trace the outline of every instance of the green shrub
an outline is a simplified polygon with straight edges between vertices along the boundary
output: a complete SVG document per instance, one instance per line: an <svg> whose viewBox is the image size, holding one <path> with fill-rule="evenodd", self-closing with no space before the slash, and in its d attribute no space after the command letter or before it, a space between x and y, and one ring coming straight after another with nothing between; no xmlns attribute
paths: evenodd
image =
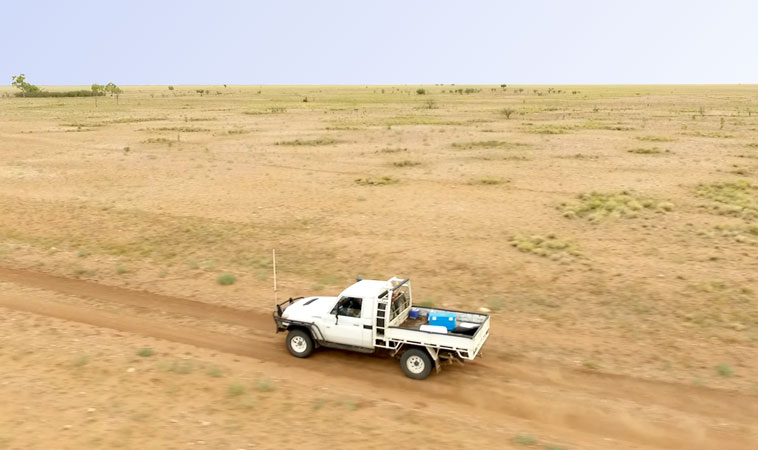
<svg viewBox="0 0 758 450"><path fill-rule="evenodd" d="M138 350L137 355L141 357L148 357L152 355L153 355L154 352L153 349L149 348L140 348L142 349Z"/></svg>
<svg viewBox="0 0 758 450"><path fill-rule="evenodd" d="M272 391L276 388L272 380L268 378L263 378L258 380L255 384L255 389L261 392L267 392Z"/></svg>
<svg viewBox="0 0 758 450"><path fill-rule="evenodd" d="M217 277L217 280L218 284L226 286L226 285L230 285L234 284L237 280L236 276L232 274L222 274Z"/></svg>
<svg viewBox="0 0 758 450"><path fill-rule="evenodd" d="M733 374L733 370L732 368L729 364L721 362L716 368L717 371L720 376L727 377L731 377Z"/></svg>
<svg viewBox="0 0 758 450"><path fill-rule="evenodd" d="M536 444L536 440L537 439L532 436L528 435L519 435L514 438L514 442L521 445L526 445L530 446Z"/></svg>
<svg viewBox="0 0 758 450"><path fill-rule="evenodd" d="M416 93L419 95L424 95L426 94L426 90L422 88L420 88L416 90Z"/></svg>
<svg viewBox="0 0 758 450"><path fill-rule="evenodd" d="M94 92L90 90L62 91L45 91L41 90L36 92L16 93L15 95L18 97L50 98L71 97L89 97L104 96L105 92Z"/></svg>
<svg viewBox="0 0 758 450"><path fill-rule="evenodd" d="M89 360L89 357L85 355L82 355L78 357L73 361L73 365L76 367L81 367L88 364Z"/></svg>
<svg viewBox="0 0 758 450"><path fill-rule="evenodd" d="M246 389L242 384L236 383L234 383L228 387L227 391L227 395L231 397L234 397L239 396L245 393Z"/></svg>

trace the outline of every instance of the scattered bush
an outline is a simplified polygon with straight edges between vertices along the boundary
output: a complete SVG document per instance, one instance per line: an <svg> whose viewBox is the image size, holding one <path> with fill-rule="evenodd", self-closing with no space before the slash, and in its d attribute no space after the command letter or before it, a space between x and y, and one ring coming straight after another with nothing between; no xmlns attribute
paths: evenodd
<svg viewBox="0 0 758 450"><path fill-rule="evenodd" d="M420 165L421 163L419 162L407 160L402 160L404 161L397 161L392 164L396 167L411 167Z"/></svg>
<svg viewBox="0 0 758 450"><path fill-rule="evenodd" d="M161 137L157 137L159 138L149 138L143 141L143 143L150 144L170 144L173 142L169 139Z"/></svg>
<svg viewBox="0 0 758 450"><path fill-rule="evenodd" d="M154 352L153 349L149 348L143 348L139 350L138 349L137 355L141 357L148 357L152 355L153 355Z"/></svg>
<svg viewBox="0 0 758 450"><path fill-rule="evenodd" d="M426 90L422 88L420 88L416 90L417 95L424 95L426 94Z"/></svg>
<svg viewBox="0 0 758 450"><path fill-rule="evenodd" d="M178 374L189 374L193 372L194 368L194 364L190 361L175 361L169 366L165 367L166 371Z"/></svg>
<svg viewBox="0 0 758 450"><path fill-rule="evenodd" d="M210 130L206 128L194 127L185 126L183 127L178 126L174 127L166 127L150 128L145 131L163 131L182 132L186 133L193 132L209 132Z"/></svg>
<svg viewBox="0 0 758 450"><path fill-rule="evenodd" d="M380 178L359 178L355 180L356 184L364 186L370 186L397 184L400 181L390 176L384 176Z"/></svg>
<svg viewBox="0 0 758 450"><path fill-rule="evenodd" d="M297 139L289 141L280 141L275 143L275 145L292 146L315 146L330 145L338 143L335 139L329 138L319 138L317 139L307 140L303 140Z"/></svg>
<svg viewBox="0 0 758 450"><path fill-rule="evenodd" d="M716 183L706 185L702 184L697 187L696 194L699 197L711 200L710 210L716 214L734 216L742 218L746 220L752 220L758 217L758 187L745 180L740 181Z"/></svg>
<svg viewBox="0 0 758 450"><path fill-rule="evenodd" d="M483 177L478 179L471 182L470 184L479 185L498 185L505 184L511 181L505 178L491 177Z"/></svg>
<svg viewBox="0 0 758 450"><path fill-rule="evenodd" d="M453 148L462 149L502 149L528 145L528 144L509 142L505 141L489 140L491 141L477 141L461 143L453 143L452 146Z"/></svg>
<svg viewBox="0 0 758 450"><path fill-rule="evenodd" d="M272 380L268 378L262 378L255 383L255 389L261 392L269 392L274 390L275 386Z"/></svg>
<svg viewBox="0 0 758 450"><path fill-rule="evenodd" d="M733 239L735 242L749 245L758 246L758 224L749 224L744 226L724 225L718 225L714 227L715 233L722 237Z"/></svg>
<svg viewBox="0 0 758 450"><path fill-rule="evenodd" d="M586 218L593 223L608 217L615 218L636 218L641 213L646 211L667 212L672 210L674 205L670 202L657 200L628 192L623 191L618 193L604 193L594 192L580 195L578 203L562 203L559 208L563 211L564 217L571 218L581 217Z"/></svg>
<svg viewBox="0 0 758 450"><path fill-rule="evenodd" d="M627 152L637 154L649 155L656 154L660 154L664 152L657 147L654 147L650 148L635 148L627 150Z"/></svg>
<svg viewBox="0 0 758 450"><path fill-rule="evenodd" d="M505 108L500 111L504 116L505 114L506 119L509 119L511 115L515 112L515 110L510 108Z"/></svg>
<svg viewBox="0 0 758 450"><path fill-rule="evenodd" d="M18 97L50 98L69 97L91 97L104 96L106 92L96 92L84 90L68 91L46 91L40 90L40 91L21 93L14 94Z"/></svg>
<svg viewBox="0 0 758 450"><path fill-rule="evenodd" d="M234 284L237 280L236 276L232 274L222 274L217 277L217 280L218 284L223 285L225 286Z"/></svg>
<svg viewBox="0 0 758 450"><path fill-rule="evenodd" d="M239 396L245 393L246 389L242 384L238 383L233 383L228 387L227 391L227 395L231 397L234 397Z"/></svg>
<svg viewBox="0 0 758 450"><path fill-rule="evenodd" d="M536 235L528 236L520 234L513 235L509 240L511 245L520 251L530 253L565 263L570 262L581 255L571 241L560 239L551 233L545 236Z"/></svg>
<svg viewBox="0 0 758 450"><path fill-rule="evenodd" d="M537 441L533 436L527 435L519 435L514 438L514 442L521 445L529 445L527 446L535 445Z"/></svg>
<svg viewBox="0 0 758 450"><path fill-rule="evenodd" d="M663 136L641 136L637 137L637 139L642 141L659 142L670 142L676 140L674 139L669 137Z"/></svg>
<svg viewBox="0 0 758 450"><path fill-rule="evenodd" d="M76 367L81 367L88 364L89 360L89 356L83 355L77 358L73 361L73 365Z"/></svg>
<svg viewBox="0 0 758 450"><path fill-rule="evenodd" d="M733 374L733 370L732 368L729 364L721 362L716 368L717 371L720 376L727 377L731 377Z"/></svg>

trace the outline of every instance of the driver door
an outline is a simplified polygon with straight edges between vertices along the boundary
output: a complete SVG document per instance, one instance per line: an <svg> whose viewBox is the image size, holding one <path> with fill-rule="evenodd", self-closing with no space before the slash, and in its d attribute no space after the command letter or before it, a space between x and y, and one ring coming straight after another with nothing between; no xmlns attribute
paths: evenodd
<svg viewBox="0 0 758 450"><path fill-rule="evenodd" d="M343 297L338 300L333 309L328 316L323 319L325 324L323 333L326 340L333 343L353 346L358 347L371 347L371 327L369 321L361 317L364 312L362 299L353 297Z"/></svg>

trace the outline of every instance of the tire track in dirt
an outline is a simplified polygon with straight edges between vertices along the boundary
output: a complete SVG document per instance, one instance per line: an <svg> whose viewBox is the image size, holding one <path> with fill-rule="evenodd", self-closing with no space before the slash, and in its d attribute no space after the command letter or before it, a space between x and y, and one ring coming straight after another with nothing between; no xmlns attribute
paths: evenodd
<svg viewBox="0 0 758 450"><path fill-rule="evenodd" d="M732 392L692 388L671 383L652 382L621 376L587 373L557 368L547 369L516 362L487 361L448 369L443 375L420 383L402 378L396 360L339 352L318 352L307 361L291 358L284 348L283 339L273 333L273 324L270 315L141 291L137 291L19 269L0 268L0 280L75 296L122 304L150 311L164 311L271 331L270 337L258 336L247 338L176 326L167 321L108 313L88 307L39 300L4 294L0 295L0 305L13 309L158 338L252 358L282 366L317 371L332 377L347 378L350 383L367 385L366 390L381 393L388 398L402 398L407 402L425 403L431 398L442 400L451 411L467 404L475 413L517 418L537 422L542 428L559 435L584 435L581 440L596 440L609 437L640 445L675 448L749 448L756 431L748 418L758 416L758 401ZM670 421L647 418L643 409L649 405L668 407L675 412ZM710 425L720 423L725 419L747 431L740 436Z"/></svg>
<svg viewBox="0 0 758 450"><path fill-rule="evenodd" d="M220 305L205 303L198 301L106 285L88 281L61 277L40 272L0 267L0 280L16 283L75 296L117 303L143 309L186 315L249 327L274 329L272 318L257 312L241 310Z"/></svg>

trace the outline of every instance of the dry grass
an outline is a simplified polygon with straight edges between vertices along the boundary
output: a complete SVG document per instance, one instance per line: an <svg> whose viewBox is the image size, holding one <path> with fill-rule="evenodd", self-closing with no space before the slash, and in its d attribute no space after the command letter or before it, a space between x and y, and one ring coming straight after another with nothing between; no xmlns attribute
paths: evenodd
<svg viewBox="0 0 758 450"><path fill-rule="evenodd" d="M395 184L399 182L399 180L390 176L383 176L379 178L360 178L355 180L355 183L362 186L379 186Z"/></svg>
<svg viewBox="0 0 758 450"><path fill-rule="evenodd" d="M696 189L696 195L701 198L710 200L709 204L704 206L707 210L720 215L727 215L739 217L749 221L758 218L758 186L754 185L746 180L738 180L740 181L725 182L699 185Z"/></svg>
<svg viewBox="0 0 758 450"><path fill-rule="evenodd" d="M607 218L625 218L629 219L636 218L645 213L649 212L664 213L672 210L674 206L670 201L659 201L649 197L627 191L615 193L606 193L594 192L580 195L577 202L565 203L561 204L560 208L563 212L564 217L571 218L585 218L592 222L597 222Z"/></svg>
<svg viewBox="0 0 758 450"><path fill-rule="evenodd" d="M564 263L568 263L580 256L575 244L571 241L559 238L555 235L551 233L544 236L538 235L529 235L518 234L514 235L509 238L510 245L523 252L529 253Z"/></svg>

